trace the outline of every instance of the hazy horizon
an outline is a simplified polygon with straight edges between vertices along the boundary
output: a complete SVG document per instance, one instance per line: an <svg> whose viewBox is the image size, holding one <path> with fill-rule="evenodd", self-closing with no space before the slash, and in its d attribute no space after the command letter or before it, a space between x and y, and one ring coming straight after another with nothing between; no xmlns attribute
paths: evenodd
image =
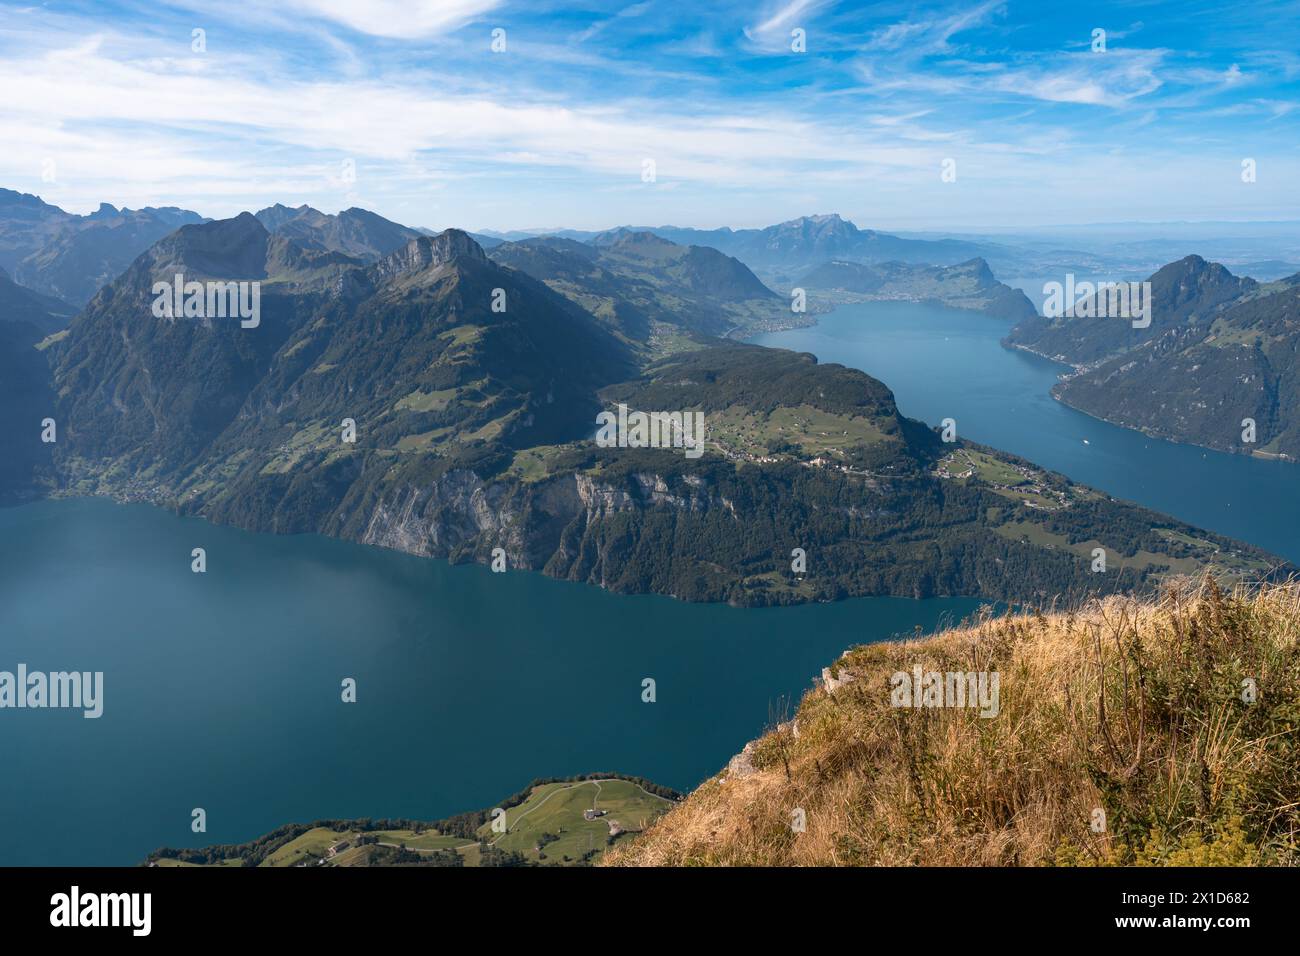
<svg viewBox="0 0 1300 956"><path fill-rule="evenodd" d="M861 229L907 236L979 236L987 234L1030 235L1077 230L1147 230L1160 228L1275 227L1300 229L1300 220L1259 219L1223 220L1145 220L1056 223L1020 227L989 224L976 224L958 229L923 229L904 223L861 222L837 212L809 212L784 220L747 223L639 222L620 222L594 227L582 227L566 224L538 226L480 227L462 223L431 224L397 219L378 209L348 204L325 208L306 202L289 202L280 200L272 203L246 206L226 216L213 216L201 209L190 209L177 202L162 201L148 204L156 208L176 208L187 209L211 219L232 218L244 212L253 214L277 204L292 208L306 205L328 215L336 215L350 208L361 208L408 227L440 230L450 228L497 237L523 233L546 234L568 231L599 233L623 228L644 229L677 228L706 231L724 229L735 231L764 228L803 218L837 215ZM78 207L55 202L38 192L26 193L73 214L85 216L96 212L104 202L119 210L145 208L116 202L107 198ZM0 185L1 189L24 193L22 189Z"/></svg>

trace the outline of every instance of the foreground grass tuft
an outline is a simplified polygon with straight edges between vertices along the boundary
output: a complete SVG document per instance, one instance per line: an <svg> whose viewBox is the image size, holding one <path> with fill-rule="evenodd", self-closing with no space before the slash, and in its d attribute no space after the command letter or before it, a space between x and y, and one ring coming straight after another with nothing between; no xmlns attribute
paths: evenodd
<svg viewBox="0 0 1300 956"><path fill-rule="evenodd" d="M1292 865L1300 861L1300 584L1224 594L1210 581L1173 586L1155 599L1109 598L1067 613L983 616L969 626L920 640L868 645L851 650L832 667L834 690L821 685L805 694L795 720L772 728L724 773L708 781L642 835L608 853L604 865ZM974 707L891 707L891 676L919 665L925 671L999 673L998 716L982 718Z"/></svg>

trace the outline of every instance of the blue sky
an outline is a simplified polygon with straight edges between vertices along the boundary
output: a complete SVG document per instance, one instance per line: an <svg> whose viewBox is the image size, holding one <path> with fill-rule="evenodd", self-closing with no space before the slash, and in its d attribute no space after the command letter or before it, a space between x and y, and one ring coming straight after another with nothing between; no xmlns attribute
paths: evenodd
<svg viewBox="0 0 1300 956"><path fill-rule="evenodd" d="M811 213L838 212L867 228L938 230L1115 221L1300 219L1300 6L1293 2L1134 2L836 3L823 0L603 3L478 0L287 0L272 2L0 4L0 183L83 213L99 205L180 205L218 217L280 201L333 211L357 204L411 225L496 229L654 224L757 226ZM1256 163L1256 182L1241 182L1245 158ZM1106 51L1092 50L1094 29L1106 30ZM806 34L806 53L791 50L795 29ZM505 50L492 51L493 30L504 30ZM955 161L956 180L943 181L944 160ZM642 181L646 160L654 160L654 182ZM194 30L202 30L206 49L194 51Z"/></svg>

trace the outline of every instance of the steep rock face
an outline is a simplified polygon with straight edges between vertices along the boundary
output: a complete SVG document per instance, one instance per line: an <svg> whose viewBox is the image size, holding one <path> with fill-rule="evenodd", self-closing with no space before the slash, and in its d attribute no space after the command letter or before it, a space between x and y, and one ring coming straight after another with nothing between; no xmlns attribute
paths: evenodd
<svg viewBox="0 0 1300 956"><path fill-rule="evenodd" d="M631 486L618 487L583 474L569 474L531 485L486 481L466 469L446 473L424 487L406 486L391 489L371 505L357 541L427 556L487 558L493 548L504 548L512 568L555 571L569 566L576 555L565 552L564 538L582 537L588 530L619 515L638 515L649 509L697 514L712 508L735 510L698 483L686 493L672 491L666 476L650 473L634 473Z"/></svg>
<svg viewBox="0 0 1300 956"><path fill-rule="evenodd" d="M372 271L375 279L381 282L398 276L407 275L442 266L460 258L476 261L486 261L486 255L470 236L461 230L450 229L436 236L422 236L412 239L403 247L390 254L376 264Z"/></svg>

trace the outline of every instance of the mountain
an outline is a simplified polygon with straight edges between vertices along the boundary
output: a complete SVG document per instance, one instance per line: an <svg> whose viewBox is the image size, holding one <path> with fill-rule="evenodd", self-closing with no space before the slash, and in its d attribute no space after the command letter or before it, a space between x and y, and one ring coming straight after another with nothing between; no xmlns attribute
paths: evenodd
<svg viewBox="0 0 1300 956"><path fill-rule="evenodd" d="M119 209L104 202L95 213L84 216L70 214L31 195L0 188L0 268L5 268L20 285L79 307L85 304L97 290L123 272L134 258L181 225L203 221L199 214L173 207L147 207L139 210Z"/></svg>
<svg viewBox="0 0 1300 956"><path fill-rule="evenodd" d="M1014 328L1004 343L1075 365L1075 371L1053 387L1052 394L1064 403L1102 419L1158 437L1231 452L1300 460L1300 375L1295 353L1300 345L1300 274L1266 284L1234 275L1222 265L1192 255L1165 266L1151 276L1151 320L1149 328L1133 328L1131 321L1118 318L1032 318ZM1255 421L1254 441L1245 440L1244 419Z"/></svg>
<svg viewBox="0 0 1300 956"><path fill-rule="evenodd" d="M534 280L496 268L463 232L419 238L369 267L340 253L305 250L245 213L235 219L184 228L154 248L88 306L58 348L54 380L64 396L59 413L68 422L59 460L80 480L98 483L111 474L120 488L134 490L146 477L153 497L173 496L218 518L280 530L301 529L304 521L344 524L351 511L339 500L321 498L322 489L362 491L377 483L427 473L434 458L451 467L460 458L524 441L574 437L595 414L594 389L629 368L618 344L587 315ZM151 283L179 271L190 277L262 280L260 324L250 330L234 320L174 320L150 315ZM344 418L356 420L361 437L355 446L339 441ZM506 312L490 309L497 288L505 291Z"/></svg>
<svg viewBox="0 0 1300 956"><path fill-rule="evenodd" d="M50 445L41 441L42 422L55 409L47 364L38 346L46 336L66 323L68 316L51 314L50 307L64 307L16 284L0 268L0 430L5 436L5 454L0 457L0 504L27 498L34 494L39 476L50 460Z"/></svg>
<svg viewBox="0 0 1300 956"><path fill-rule="evenodd" d="M998 254L1000 250L992 244L948 239L931 240L907 239L871 230L864 230L835 214L802 217L761 229L730 229L702 230L660 227L649 230L674 242L709 246L739 259L760 275L784 282L830 260L874 263L897 262L949 265Z"/></svg>
<svg viewBox="0 0 1300 956"><path fill-rule="evenodd" d="M1159 437L1225 451L1300 461L1300 288L1294 288L1243 301L1222 310L1209 320L1169 329L1151 341L1071 377L1055 386L1052 394L1065 403L1100 418ZM1254 441L1246 441L1244 420L1255 422Z"/></svg>
<svg viewBox="0 0 1300 956"><path fill-rule="evenodd" d="M592 242L609 235L649 233L676 244L712 248L741 261L759 277L780 287L792 284L794 277L831 260L875 263L898 262L951 265L982 257L1010 261L1019 252L993 242L952 239L909 239L861 228L835 214L802 217L764 228L736 229L725 227L711 230L672 226L627 226L602 232L566 229L540 232L486 233L496 239L520 242L539 237L567 239L579 242Z"/></svg>
<svg viewBox="0 0 1300 956"><path fill-rule="evenodd" d="M4 269L0 267L0 322L23 322L31 325L44 336L66 327L76 309L68 304L52 297L46 296L15 283Z"/></svg>
<svg viewBox="0 0 1300 956"><path fill-rule="evenodd" d="M835 296L835 300L900 300L932 302L955 308L979 312L1019 322L1037 315L1037 311L1023 292L998 282L984 259L977 258L952 266L930 266L891 262L876 265L838 260L826 262L798 280L798 285L810 291L851 294Z"/></svg>
<svg viewBox="0 0 1300 956"><path fill-rule="evenodd" d="M587 243L555 237L502 243L488 252L493 260L533 276L607 322L630 342L646 343L657 328L670 327L715 337L793 324L797 320L785 299L766 287L742 262L708 247L678 245L648 232L616 230L595 236Z"/></svg>
<svg viewBox="0 0 1300 956"><path fill-rule="evenodd" d="M597 235L591 242L608 260L622 264L633 271L653 263L663 272L665 279L693 293L730 302L752 299L776 299L776 295L759 281L749 269L736 259L709 247L679 245L648 232L637 232L622 229Z"/></svg>
<svg viewBox="0 0 1300 956"><path fill-rule="evenodd" d="M51 415L54 405L46 361L35 345L40 337L34 327L25 323L0 321L0 425L6 437L4 454L0 458L0 504L35 496L39 477L49 463L51 446L41 441L44 419Z"/></svg>
<svg viewBox="0 0 1300 956"><path fill-rule="evenodd" d="M1113 499L1015 458L965 442L945 443L926 426L901 416L887 387L859 372L791 352L696 337L675 351L649 352L537 278L493 260L463 231L418 237L376 263L300 246L247 213L233 219L183 227L154 246L87 306L49 355L60 431L54 455L62 492L147 500L255 531L322 533L423 555L487 562L499 547L509 566L625 592L751 605L794 603L869 594L972 595L1011 600L1152 587L1168 576L1212 567L1227 577L1261 575L1278 562L1262 552ZM650 290L687 289L702 303L755 291L747 272L719 255L623 234L595 244L524 243L524 253L575 268L638 265ZM597 412L620 406L704 415L706 444L697 457L680 448L606 447L593 440ZM180 272L187 281L260 282L260 319L248 328L237 318L170 318L158 313L152 286ZM1097 546L1110 553L1106 575L1089 570ZM609 300L617 314L626 278L616 275ZM793 548L804 549L807 568L792 565Z"/></svg>
<svg viewBox="0 0 1300 956"><path fill-rule="evenodd" d="M1177 589L1161 600L1111 599L1069 611L975 618L927 639L880 642L852 649L827 667L790 720L774 725L647 830L606 853L602 866L1295 866L1300 860L1293 834L1300 825L1300 742L1294 728L1300 589L1295 586L1231 595L1207 585ZM1261 692L1248 699L1242 690L1248 678Z"/></svg>
<svg viewBox="0 0 1300 956"><path fill-rule="evenodd" d="M1148 328L1134 328L1131 320L1113 317L1095 317L1098 295L1091 296L1093 316L1030 317L1012 330L1003 343L1077 366L1085 366L1148 344L1167 330L1210 322L1218 311L1259 292L1260 284L1247 277L1237 277L1221 265L1191 255L1163 267L1151 276L1151 320Z"/></svg>
<svg viewBox="0 0 1300 956"><path fill-rule="evenodd" d="M323 213L307 205L291 208L278 203L254 214L268 231L291 239L303 249L338 252L368 262L373 262L398 250L425 233L393 222L366 210L354 207L333 215Z"/></svg>

